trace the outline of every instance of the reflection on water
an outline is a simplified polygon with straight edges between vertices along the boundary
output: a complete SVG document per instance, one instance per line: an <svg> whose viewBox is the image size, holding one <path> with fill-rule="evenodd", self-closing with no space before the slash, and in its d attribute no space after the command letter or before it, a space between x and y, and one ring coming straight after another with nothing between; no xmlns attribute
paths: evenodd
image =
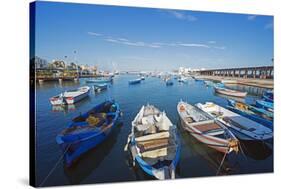
<svg viewBox="0 0 281 189"><path fill-rule="evenodd" d="M138 85L129 85L128 81L137 77L134 75L121 75L114 78L114 81L107 90L97 94L92 91L89 96L72 106L52 107L48 99L64 91L73 89L85 85L85 78L76 83L72 82L44 82L36 85L36 129L37 133L36 137L37 163L36 161L37 183L41 183L46 177L62 155L62 153L55 141L56 135L67 126L74 117L89 110L101 102L109 98L114 98L120 105L121 110L123 114L119 121L122 122L123 127L118 127L106 141L80 158L76 165L69 169L64 167L64 165L61 161L46 181L44 186L72 184L79 184L109 182L114 182L155 179L146 175L138 166L132 167L126 151L124 153L124 147L127 142L128 135L131 131L131 123L134 118L140 109L142 105L149 103L155 105L161 110L166 112L168 116L174 124L178 123L178 117L176 106L180 99L187 100L193 104L200 102L210 101L225 107L227 104L227 97L215 94L212 87L206 87L203 82L197 82L191 79L184 83L180 83L175 80L173 87L167 87L164 81L155 77L148 77ZM181 155L180 160L176 169L176 178L183 178L205 176L240 174L268 172L273 172L273 158L272 151L266 148L264 149L251 144L243 143L243 153L228 155L221 168L219 169L222 158L221 154L207 147L199 142L187 133L183 131L178 126L181 143ZM258 97L249 95L244 99L248 103L252 102ZM261 95L260 89L250 89L248 90L258 91ZM93 84L87 84L89 87Z"/></svg>
<svg viewBox="0 0 281 189"><path fill-rule="evenodd" d="M83 104L86 104L91 102L90 97L85 97L85 98L78 102L74 104L62 105L58 105L52 106L52 111L55 112L62 112L67 113L73 111L74 111L81 106L83 106Z"/></svg>
<svg viewBox="0 0 281 189"><path fill-rule="evenodd" d="M223 158L224 154L218 152L210 148L197 140L191 135L189 133L182 129L180 121L178 123L178 128L180 129L181 135L183 142L184 145L188 145L190 149L190 153L194 153L199 156L197 157L207 162L208 166L208 170L206 169L207 172L211 170L212 171L214 175L227 175L235 173L237 171L234 164L229 161L232 158L237 154L234 153L228 154L224 160L223 162ZM203 169L205 168L201 167L199 168ZM180 166L182 165L181 163Z"/></svg>
<svg viewBox="0 0 281 189"><path fill-rule="evenodd" d="M121 129L122 125L120 122L119 124L112 132L109 136L109 138L95 148L91 150L85 154L80 157L77 162L76 162L70 167L68 167L64 166L64 171L71 185L72 184L78 184L82 181L89 175L95 171L95 170L100 164L108 154L111 150L116 142L117 139Z"/></svg>
<svg viewBox="0 0 281 189"><path fill-rule="evenodd" d="M214 95L222 98L235 100L236 101L245 103L245 100L246 99L237 97L229 96L217 93L214 91Z"/></svg>
<svg viewBox="0 0 281 189"><path fill-rule="evenodd" d="M260 142L244 141L240 140L240 144L242 148L243 152L247 156L252 158L256 160L264 160L270 156L271 156L273 152L273 148L271 147L267 144L261 141Z"/></svg>

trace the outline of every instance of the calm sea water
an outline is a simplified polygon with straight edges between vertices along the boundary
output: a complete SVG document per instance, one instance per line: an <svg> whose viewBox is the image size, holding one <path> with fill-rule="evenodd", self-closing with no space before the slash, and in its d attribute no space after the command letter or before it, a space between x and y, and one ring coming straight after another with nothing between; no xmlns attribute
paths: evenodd
<svg viewBox="0 0 281 189"><path fill-rule="evenodd" d="M127 152L124 152L124 147L131 129L131 122L134 118L142 106L148 103L156 106L161 110L166 112L168 116L174 124L178 125L182 146L180 161L177 168L176 173L176 178L184 178L205 176L226 175L256 173L269 172L273 172L273 151L262 144L258 144L242 143L243 152L239 154L229 154L219 170L222 155L215 151L198 142L190 135L181 129L178 122L179 120L177 113L176 106L180 99L193 103L212 101L223 106L227 106L227 99L223 96L215 95L212 87L206 87L203 82L198 82L191 80L184 84L174 80L174 86L166 86L164 82L160 78L148 77L141 84L135 85L128 85L128 81L138 77L134 75L119 75L114 78L114 81L108 90L97 94L91 92L90 96L74 106L69 106L65 108L52 107L49 102L49 98L64 91L86 85L85 79L80 79L79 83L69 82L64 82L60 84L57 82L46 82L36 86L36 171L37 178L36 181L37 185L46 186L56 185L79 184L128 181L145 180L154 179L145 175L139 167L132 167L130 159ZM56 143L55 138L58 133L67 126L72 119L108 98L114 98L120 105L123 115L119 120L120 124L113 132L111 136L103 143L96 148L83 155L75 165L70 168L65 168L62 158L62 152ZM262 94L263 90L255 87L235 86L234 85L230 88L242 89L248 91L250 95L247 95L246 102L251 103Z"/></svg>

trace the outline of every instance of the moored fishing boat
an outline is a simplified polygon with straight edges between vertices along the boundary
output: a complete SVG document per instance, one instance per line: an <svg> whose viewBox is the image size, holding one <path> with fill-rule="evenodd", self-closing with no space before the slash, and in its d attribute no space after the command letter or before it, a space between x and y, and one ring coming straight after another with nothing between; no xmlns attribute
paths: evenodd
<svg viewBox="0 0 281 189"><path fill-rule="evenodd" d="M64 105L65 103L63 96L63 93L60 94L55 96L54 96L49 99L50 103L54 106L60 105Z"/></svg>
<svg viewBox="0 0 281 189"><path fill-rule="evenodd" d="M140 78L138 79L130 80L128 83L131 85L137 84L141 83L141 79Z"/></svg>
<svg viewBox="0 0 281 189"><path fill-rule="evenodd" d="M107 89L108 87L109 86L105 83L101 83L103 84L95 84L93 87L94 91L96 92L100 92Z"/></svg>
<svg viewBox="0 0 281 189"><path fill-rule="evenodd" d="M117 120L120 114L120 109L118 104L112 100L108 100L96 106L89 111L73 119L71 123L61 133L56 136L56 141L60 146L62 150L64 155L64 159L67 166L71 166L73 162L77 160L80 156L96 146L102 142L108 137L112 130L117 124Z"/></svg>
<svg viewBox="0 0 281 189"><path fill-rule="evenodd" d="M207 102L204 104L199 103L195 105L205 112L222 123L230 129L233 133L237 137L242 140L257 141L262 141L270 143L272 143L273 135L273 134L272 130L268 128L263 125L249 119L234 112L220 106L211 102Z"/></svg>
<svg viewBox="0 0 281 189"><path fill-rule="evenodd" d="M84 86L74 90L69 90L62 93L56 96L50 98L50 103L53 105L60 105L69 104L73 104L83 99L89 95L90 91L90 87L86 86Z"/></svg>
<svg viewBox="0 0 281 189"><path fill-rule="evenodd" d="M273 127L273 113L271 112L266 111L262 111L263 109L252 106L245 103L240 102L236 102L235 100L228 99L228 104L229 104L228 108L232 111L237 113L241 115L268 127L271 128Z"/></svg>
<svg viewBox="0 0 281 189"><path fill-rule="evenodd" d="M264 91L263 98L264 100L269 102L273 103L273 100L274 96L273 91L266 91L265 93Z"/></svg>
<svg viewBox="0 0 281 189"><path fill-rule="evenodd" d="M238 97L242 98L246 96L247 94L247 92L242 92L234 90L229 89L219 86L215 86L214 88L216 93L217 93L230 96Z"/></svg>
<svg viewBox="0 0 281 189"><path fill-rule="evenodd" d="M256 106L264 109L268 111L273 112L274 110L274 104L271 102L266 101L262 100L256 100Z"/></svg>
<svg viewBox="0 0 281 189"><path fill-rule="evenodd" d="M86 83L108 83L112 82L113 78L112 80L112 77L103 77L105 78L100 78L94 79L86 80Z"/></svg>
<svg viewBox="0 0 281 189"><path fill-rule="evenodd" d="M138 164L145 173L158 179L175 179L175 170L180 157L180 144L179 137L177 133L176 126L171 123L165 112L159 112L161 111L152 105L142 106L140 111L135 118L132 123L132 129L131 133L128 138L128 148L133 158L133 162L137 162Z"/></svg>
<svg viewBox="0 0 281 189"><path fill-rule="evenodd" d="M178 80L178 82L187 83L188 82L188 78L184 77L179 77Z"/></svg>
<svg viewBox="0 0 281 189"><path fill-rule="evenodd" d="M173 81L171 79L167 79L169 80L166 80L166 85L169 86L173 85Z"/></svg>
<svg viewBox="0 0 281 189"><path fill-rule="evenodd" d="M63 97L64 97L67 104L73 104L81 100L89 95L90 91L90 87L86 86L82 87L81 87L76 90L68 91L63 93Z"/></svg>
<svg viewBox="0 0 281 189"><path fill-rule="evenodd" d="M177 106L177 110L181 121L181 126L199 141L216 150L219 152L227 154L233 151L238 152L239 148L238 147L238 141L229 129L220 123L215 120L198 108L187 103L182 101L180 101Z"/></svg>

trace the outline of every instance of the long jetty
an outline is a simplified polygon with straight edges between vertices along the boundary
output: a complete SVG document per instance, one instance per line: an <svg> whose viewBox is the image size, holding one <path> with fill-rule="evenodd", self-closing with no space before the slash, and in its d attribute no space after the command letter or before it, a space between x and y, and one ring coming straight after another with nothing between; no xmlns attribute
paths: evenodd
<svg viewBox="0 0 281 189"><path fill-rule="evenodd" d="M214 69L204 70L198 71L199 75L198 77L211 80L220 81L220 82L224 80L234 80L238 84L246 85L251 86L273 89L274 67L272 66L261 66L259 67L252 67L232 68Z"/></svg>

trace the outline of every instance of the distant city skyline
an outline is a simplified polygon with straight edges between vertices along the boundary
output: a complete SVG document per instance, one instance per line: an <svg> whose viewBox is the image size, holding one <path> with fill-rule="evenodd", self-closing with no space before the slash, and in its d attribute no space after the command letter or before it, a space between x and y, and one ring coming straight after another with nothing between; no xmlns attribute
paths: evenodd
<svg viewBox="0 0 281 189"><path fill-rule="evenodd" d="M104 70L140 70L149 71L153 70L164 71L173 70L181 67L210 69L215 68L244 67L272 65L273 51L273 16L238 14L161 9L93 5L87 4L60 3L50 2L36 2L35 55L50 61L55 60L61 60L86 65L95 65Z"/></svg>

